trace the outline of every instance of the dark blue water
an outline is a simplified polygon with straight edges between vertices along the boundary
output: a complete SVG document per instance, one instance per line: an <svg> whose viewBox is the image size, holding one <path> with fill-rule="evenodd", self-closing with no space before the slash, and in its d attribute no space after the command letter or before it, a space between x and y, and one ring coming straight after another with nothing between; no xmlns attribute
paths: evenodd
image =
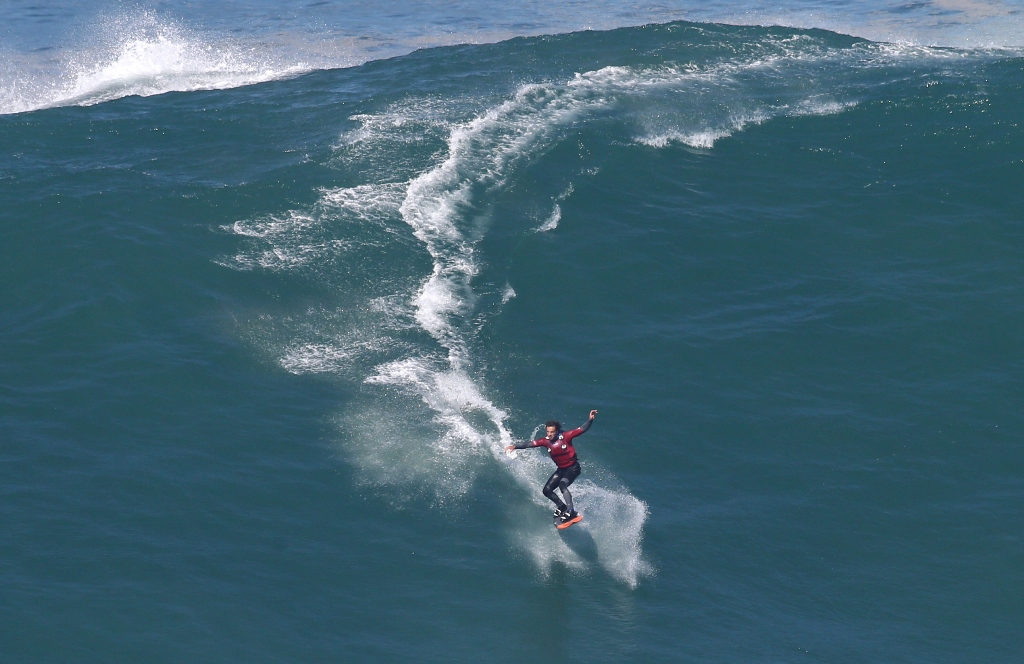
<svg viewBox="0 0 1024 664"><path fill-rule="evenodd" d="M203 46L199 31L150 18L150 27L78 69L20 46L18 71L58 71L32 88L6 88L0 146L0 652L4 661L374 661L1017 662L1021 651L1024 388L1023 61L1016 52L883 43L823 30L682 22L430 48L348 67L254 66L231 46ZM538 451L502 452L552 417L575 427L595 407L600 415L578 445L584 471L573 489L584 522L559 533L539 488L554 466ZM296 10L276 33L255 19L246 35L284 34L307 19ZM23 6L12 12L29 25L46 25ZM69 30L58 21L25 41ZM556 25L541 16L527 34ZM483 27L504 30L505 13Z"/></svg>

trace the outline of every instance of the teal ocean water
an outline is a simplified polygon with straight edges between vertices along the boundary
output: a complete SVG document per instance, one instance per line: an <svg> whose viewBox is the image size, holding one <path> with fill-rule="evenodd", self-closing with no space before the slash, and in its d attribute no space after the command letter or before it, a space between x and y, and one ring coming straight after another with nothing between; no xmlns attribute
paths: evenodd
<svg viewBox="0 0 1024 664"><path fill-rule="evenodd" d="M355 17L349 36L324 28L299 50L318 62L281 55L317 16L257 13L241 36L226 30L242 8L172 20L145 13L121 21L101 48L60 47L79 17L71 7L14 4L8 35L0 130L0 655L4 662L1017 662L1024 651L1024 448L1024 225L1024 61L1014 41L996 39L1020 14L993 10L950 30L915 4L900 31L949 39L888 40L815 27L675 20L643 25L606 7L596 31L522 4L520 14L466 15L467 29L446 34L444 8ZM595 426L577 442L584 473L572 489L585 521L559 533L539 488L554 467L544 453L501 451L553 417L575 427L596 407ZM878 7L857 5L832 23L855 24ZM993 44L953 43L974 25ZM757 6L714 6L705 12L750 14Z"/></svg>

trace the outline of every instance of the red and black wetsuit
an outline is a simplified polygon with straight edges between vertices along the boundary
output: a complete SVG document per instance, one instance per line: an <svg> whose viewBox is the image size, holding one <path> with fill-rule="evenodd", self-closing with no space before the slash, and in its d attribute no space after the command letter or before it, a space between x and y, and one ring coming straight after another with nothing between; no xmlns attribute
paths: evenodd
<svg viewBox="0 0 1024 664"><path fill-rule="evenodd" d="M574 438L586 432L590 427L593 420L588 419L582 426L567 432L560 431L553 441L543 438L516 444L515 449L525 449L533 447L544 447L548 449L549 453L557 468L545 484L543 490L544 495L555 503L560 511L574 512L572 497L568 487L576 480L582 471L572 442ZM554 491L556 487L560 489L565 502L560 499Z"/></svg>
<svg viewBox="0 0 1024 664"><path fill-rule="evenodd" d="M567 432L560 432L553 441L544 437L522 445L516 445L517 448L538 447L542 446L547 448L552 459L560 470L578 463L577 456L572 441L576 436L580 435L589 429L592 420L588 420L583 426Z"/></svg>

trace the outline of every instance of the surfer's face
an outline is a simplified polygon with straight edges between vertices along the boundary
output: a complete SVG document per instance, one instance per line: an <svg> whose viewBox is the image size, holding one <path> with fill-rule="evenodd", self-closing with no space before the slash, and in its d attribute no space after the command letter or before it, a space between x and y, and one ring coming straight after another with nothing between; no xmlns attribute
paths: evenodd
<svg viewBox="0 0 1024 664"><path fill-rule="evenodd" d="M546 438L549 440L554 440L557 435L557 428L549 425L546 429Z"/></svg>

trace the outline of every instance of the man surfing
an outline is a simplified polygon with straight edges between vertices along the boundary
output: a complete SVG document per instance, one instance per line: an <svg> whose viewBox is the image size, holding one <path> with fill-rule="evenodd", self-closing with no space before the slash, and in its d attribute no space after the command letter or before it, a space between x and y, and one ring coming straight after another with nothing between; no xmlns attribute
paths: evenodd
<svg viewBox="0 0 1024 664"><path fill-rule="evenodd" d="M554 520L556 528L564 529L582 520L582 516L574 510L572 495L568 488L580 475L581 469L572 441L576 437L586 432L594 420L598 411L592 410L587 421L580 427L566 432L562 431L560 423L554 419L545 423L546 437L535 440L523 442L507 446L506 451L539 447L546 447L557 467L543 487L543 494L556 505ZM564 502L554 491L556 487L560 489Z"/></svg>

